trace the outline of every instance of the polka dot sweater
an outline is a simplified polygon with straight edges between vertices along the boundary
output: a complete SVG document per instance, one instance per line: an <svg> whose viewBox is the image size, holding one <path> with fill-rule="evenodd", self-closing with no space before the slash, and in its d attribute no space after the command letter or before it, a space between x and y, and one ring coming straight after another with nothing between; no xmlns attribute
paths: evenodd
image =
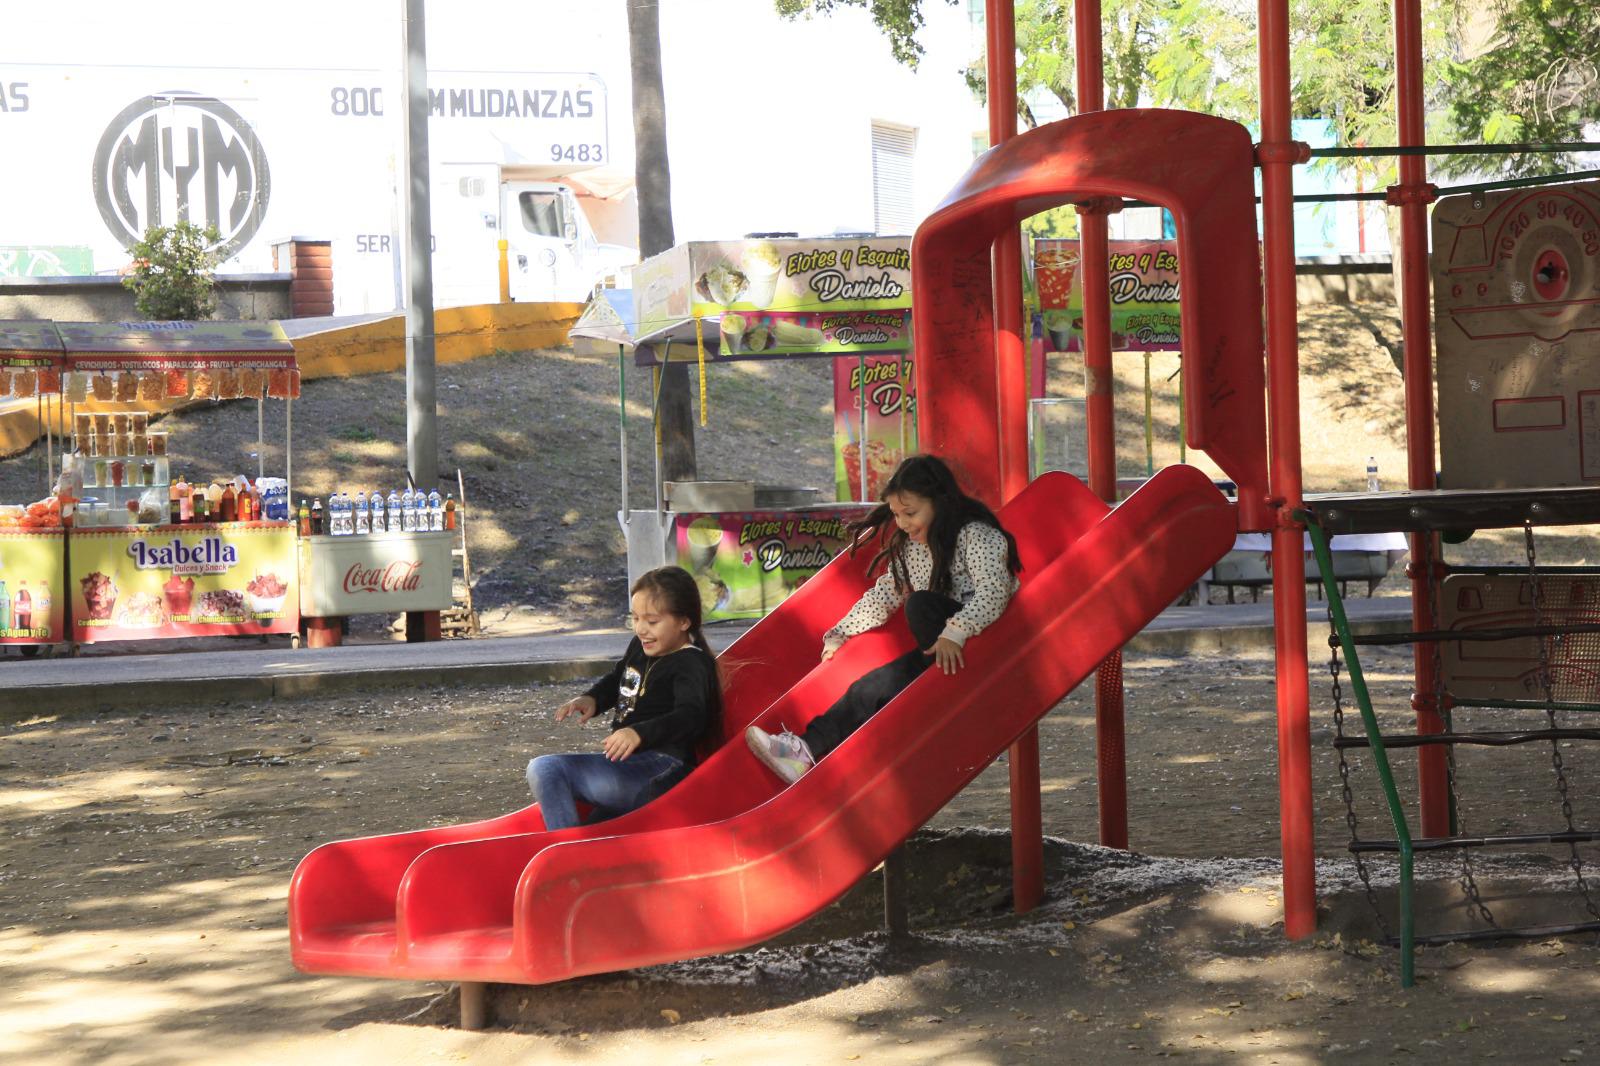
<svg viewBox="0 0 1600 1066"><path fill-rule="evenodd" d="M1019 584L1007 568L1008 549L1004 534L986 523L974 521L963 526L957 536L954 555L950 563L951 595L963 605L949 620L941 636L960 645L998 619ZM932 550L925 544L911 542L906 545L905 561L912 587L906 594L896 589L892 571L885 571L838 624L824 634L824 648L835 650L849 638L883 625L903 603L909 591L929 590L933 568Z"/></svg>

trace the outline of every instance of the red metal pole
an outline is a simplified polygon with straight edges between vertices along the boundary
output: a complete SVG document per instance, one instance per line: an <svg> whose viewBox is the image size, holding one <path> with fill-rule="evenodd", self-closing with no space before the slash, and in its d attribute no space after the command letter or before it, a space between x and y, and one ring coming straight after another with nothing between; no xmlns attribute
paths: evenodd
<svg viewBox="0 0 1600 1066"><path fill-rule="evenodd" d="M1116 502L1115 422L1111 346L1108 252L1108 218L1103 205L1079 205L1078 215L1080 236L1079 274L1084 288L1084 346L1089 488L1107 502ZM1121 652L1108 658L1098 671L1096 687L1097 778L1100 842L1107 847L1128 848L1124 696ZM1104 91L1101 0L1075 0L1073 15L1076 65L1076 86L1079 114L1104 110Z"/></svg>
<svg viewBox="0 0 1600 1066"><path fill-rule="evenodd" d="M1282 508L1273 535L1273 583L1278 709L1278 755L1285 932L1293 940L1315 932L1314 830L1310 754L1303 531L1289 515L1302 501L1302 481L1298 381L1298 343L1293 220L1293 166L1309 158L1305 147L1291 140L1289 0L1259 0L1259 35L1262 144L1257 148L1262 182L1270 440L1270 485Z"/></svg>
<svg viewBox="0 0 1600 1066"><path fill-rule="evenodd" d="M1001 498L1006 501L1021 491L1028 481L1027 425L1027 383L1024 365L1020 228L1012 227L995 240L993 247L994 307L1001 485ZM1014 908L1020 914L1031 910L1043 899L1043 843L1038 733L1036 726L1025 732L1009 750ZM988 106L991 144L997 145L1017 135L1014 0L986 0Z"/></svg>
<svg viewBox="0 0 1600 1066"><path fill-rule="evenodd" d="M1407 431L1408 485L1415 490L1435 489L1433 381L1431 364L1430 291L1427 210L1437 191L1427 182L1426 156L1406 156L1399 159L1400 184L1389 190L1388 203L1398 204L1401 214L1401 301L1405 407ZM1422 43L1420 0L1395 0L1395 34L1398 136L1401 147L1425 144ZM1444 836L1450 834L1446 753L1436 746L1418 751L1421 831L1424 836ZM1414 630L1437 628L1431 609L1430 585L1437 580L1437 540L1433 534L1411 535L1412 616ZM1414 647L1415 690L1413 696L1418 733L1437 733L1445 726L1435 697L1437 685L1431 649L1419 644Z"/></svg>

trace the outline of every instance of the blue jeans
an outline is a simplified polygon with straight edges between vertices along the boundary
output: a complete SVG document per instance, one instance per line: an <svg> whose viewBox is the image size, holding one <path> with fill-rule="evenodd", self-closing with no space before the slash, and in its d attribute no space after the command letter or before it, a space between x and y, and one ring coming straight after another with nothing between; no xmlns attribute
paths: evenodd
<svg viewBox="0 0 1600 1066"><path fill-rule="evenodd" d="M635 809L652 797L649 786L659 777L681 769L683 763L673 756L657 751L637 751L625 760L614 762L601 753L578 753L540 756L530 761L526 774L534 799L540 806L544 824L549 831L579 825L577 802L587 802L605 817L614 817Z"/></svg>

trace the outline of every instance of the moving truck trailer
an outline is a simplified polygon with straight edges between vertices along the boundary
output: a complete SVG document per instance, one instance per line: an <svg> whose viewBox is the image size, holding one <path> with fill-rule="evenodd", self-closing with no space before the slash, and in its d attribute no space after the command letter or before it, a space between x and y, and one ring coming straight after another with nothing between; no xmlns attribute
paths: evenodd
<svg viewBox="0 0 1600 1066"><path fill-rule="evenodd" d="M224 274L272 271L271 244L293 236L332 241L336 313L383 312L403 304L403 212L396 175L403 173L401 86L391 73L371 70L5 64L0 67L0 128L11 164L0 169L0 204L7 204L0 232L0 272L117 273L130 262L126 248L150 226L185 219L219 229ZM512 299L584 301L595 288L617 283L637 258L630 179L610 170L606 86L595 74L437 70L429 71L431 188L436 306L498 300L498 240L508 240Z"/></svg>

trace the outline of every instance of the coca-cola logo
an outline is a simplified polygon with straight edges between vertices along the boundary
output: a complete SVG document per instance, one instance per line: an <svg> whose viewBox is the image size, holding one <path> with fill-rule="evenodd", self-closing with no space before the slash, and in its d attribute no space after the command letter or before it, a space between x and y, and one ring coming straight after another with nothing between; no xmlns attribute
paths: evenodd
<svg viewBox="0 0 1600 1066"><path fill-rule="evenodd" d="M353 564L343 577L343 588L345 593L383 593L413 591L420 587L422 564L421 560L397 560L384 566L366 567L359 563Z"/></svg>

